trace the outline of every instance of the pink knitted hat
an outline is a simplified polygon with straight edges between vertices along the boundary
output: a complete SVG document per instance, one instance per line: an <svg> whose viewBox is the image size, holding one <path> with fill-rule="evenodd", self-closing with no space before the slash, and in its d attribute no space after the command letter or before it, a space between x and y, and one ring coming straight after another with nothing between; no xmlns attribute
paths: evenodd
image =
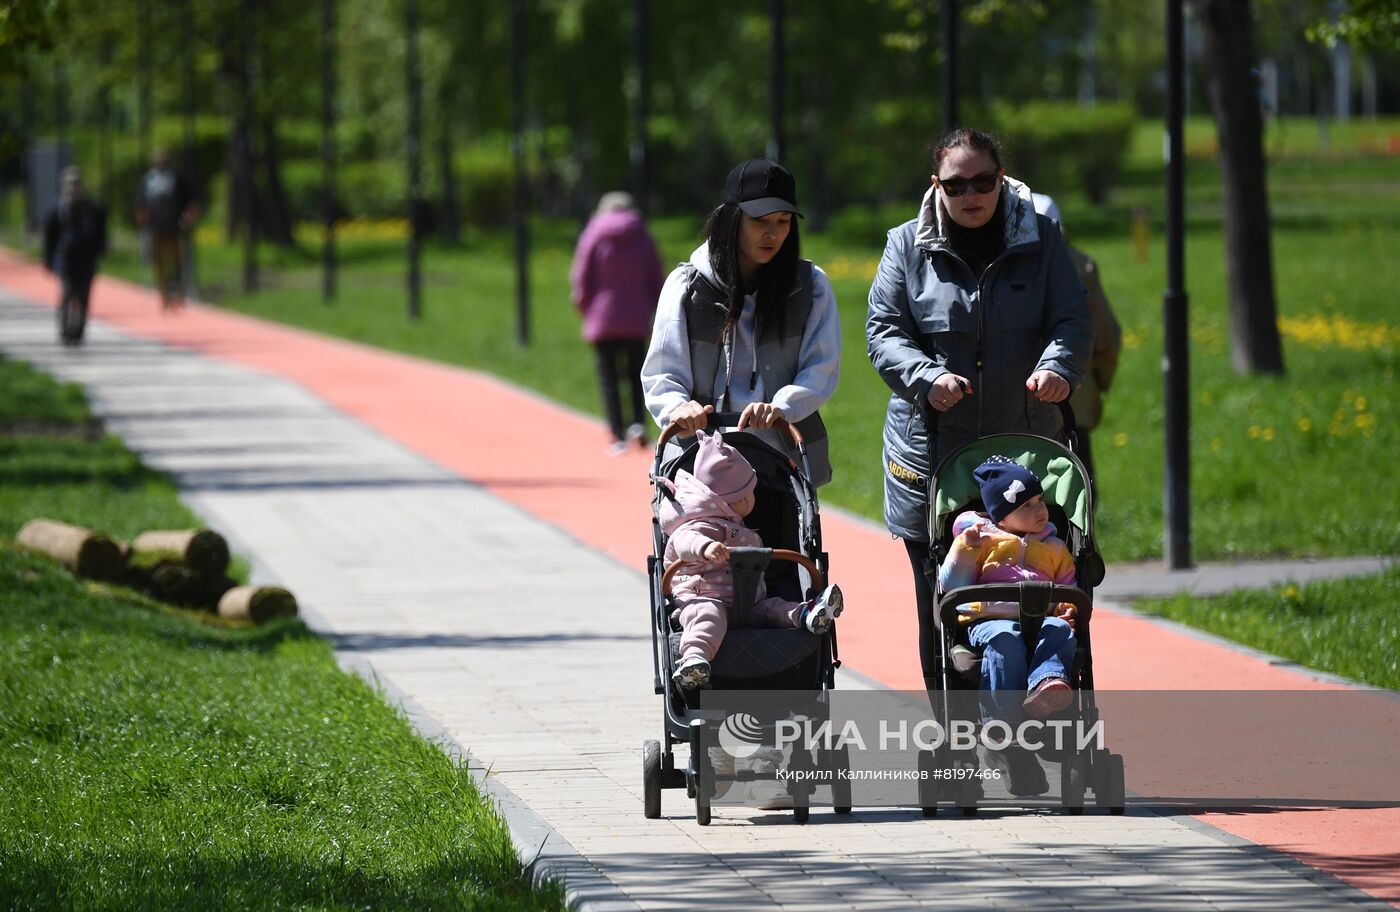
<svg viewBox="0 0 1400 912"><path fill-rule="evenodd" d="M693 473L697 479L705 485L722 501L729 502L740 500L756 488L756 474L754 469L740 453L724 441L719 433L709 434L701 431L697 433L699 443Z"/></svg>

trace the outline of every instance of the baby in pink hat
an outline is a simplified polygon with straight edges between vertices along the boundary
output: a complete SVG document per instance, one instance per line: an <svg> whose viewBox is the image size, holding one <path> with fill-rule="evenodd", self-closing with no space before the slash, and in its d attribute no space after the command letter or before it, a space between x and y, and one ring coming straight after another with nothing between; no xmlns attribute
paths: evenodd
<svg viewBox="0 0 1400 912"><path fill-rule="evenodd" d="M815 599L802 603L768 596L762 579L750 617L735 617L733 578L728 564L730 547L763 547L761 537L741 521L755 506L756 472L746 459L717 434L698 433L699 444L693 472L680 470L660 514L663 530L668 537L663 560L668 565L677 560L685 562L673 578L672 593L679 606L682 633L680 658L672 679L683 688L694 688L709 682L711 662L730 626L805 628L813 634L824 635L844 607L838 586L829 586Z"/></svg>

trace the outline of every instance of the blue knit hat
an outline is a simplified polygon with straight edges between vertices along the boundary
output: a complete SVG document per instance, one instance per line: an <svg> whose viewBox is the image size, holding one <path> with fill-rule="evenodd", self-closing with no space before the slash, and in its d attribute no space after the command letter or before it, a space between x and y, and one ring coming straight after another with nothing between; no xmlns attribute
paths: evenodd
<svg viewBox="0 0 1400 912"><path fill-rule="evenodd" d="M1035 496L1043 493L1041 483L1034 473L1017 463L999 454L990 458L974 470L973 477L978 482L985 510L994 523L1000 523L1015 510Z"/></svg>

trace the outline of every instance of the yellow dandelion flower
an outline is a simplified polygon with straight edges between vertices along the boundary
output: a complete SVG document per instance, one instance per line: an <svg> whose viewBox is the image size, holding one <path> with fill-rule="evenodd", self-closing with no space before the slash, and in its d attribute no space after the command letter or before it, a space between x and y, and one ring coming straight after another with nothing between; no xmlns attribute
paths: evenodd
<svg viewBox="0 0 1400 912"><path fill-rule="evenodd" d="M1261 434L1261 428L1257 425L1252 425L1248 430L1248 436L1252 439L1258 439Z"/></svg>
<svg viewBox="0 0 1400 912"><path fill-rule="evenodd" d="M1290 600L1297 599L1301 593L1297 585L1289 584L1282 590L1281 594L1284 599Z"/></svg>
<svg viewBox="0 0 1400 912"><path fill-rule="evenodd" d="M1376 416L1372 413L1358 414L1354 420L1355 426L1364 430L1374 426L1376 422Z"/></svg>
<svg viewBox="0 0 1400 912"><path fill-rule="evenodd" d="M1113 442L1116 447L1124 447L1128 442L1129 438L1127 434L1122 432L1116 433L1113 438Z"/></svg>
<svg viewBox="0 0 1400 912"><path fill-rule="evenodd" d="M1212 451L1220 451L1223 447L1223 441L1219 438L1212 438L1210 442L1210 447Z"/></svg>
<svg viewBox="0 0 1400 912"><path fill-rule="evenodd" d="M1360 395L1355 400L1353 404L1356 411L1363 412L1367 409L1368 404L1367 399L1364 395Z"/></svg>
<svg viewBox="0 0 1400 912"><path fill-rule="evenodd" d="M1273 427L1266 427L1261 433L1262 438L1267 442L1273 440L1275 436L1275 431Z"/></svg>
<svg viewBox="0 0 1400 912"><path fill-rule="evenodd" d="M1310 419L1306 418L1300 418L1297 423L1299 430L1304 433L1308 433L1312 428L1312 423Z"/></svg>

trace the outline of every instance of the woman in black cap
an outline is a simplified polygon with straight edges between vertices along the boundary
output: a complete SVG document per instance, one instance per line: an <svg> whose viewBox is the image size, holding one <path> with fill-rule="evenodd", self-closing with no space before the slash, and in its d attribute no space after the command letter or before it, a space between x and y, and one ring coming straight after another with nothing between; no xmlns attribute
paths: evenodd
<svg viewBox="0 0 1400 912"><path fill-rule="evenodd" d="M705 427L709 412L741 412L739 427L751 431L787 453L791 441L773 428L782 419L796 425L805 438L815 485L825 484L831 476L825 429L816 411L834 392L839 373L840 335L836 300L828 277L809 261L800 259L795 180L787 170L770 160L749 160L734 167L725 182L723 200L706 221L707 241L670 274L662 289L642 376L647 408L661 427L673 423L686 433Z"/></svg>

